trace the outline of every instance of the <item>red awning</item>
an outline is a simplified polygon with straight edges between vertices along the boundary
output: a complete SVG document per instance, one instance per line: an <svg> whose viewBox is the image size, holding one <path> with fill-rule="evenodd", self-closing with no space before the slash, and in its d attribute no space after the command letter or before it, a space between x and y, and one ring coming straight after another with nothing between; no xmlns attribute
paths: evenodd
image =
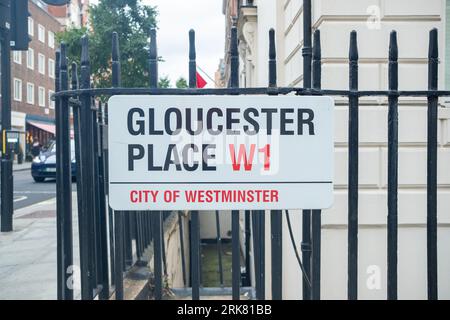
<svg viewBox="0 0 450 320"><path fill-rule="evenodd" d="M31 121L27 121L29 124L40 129L50 133L55 134L56 130L55 129L55 125L50 123L48 124L39 122Z"/></svg>

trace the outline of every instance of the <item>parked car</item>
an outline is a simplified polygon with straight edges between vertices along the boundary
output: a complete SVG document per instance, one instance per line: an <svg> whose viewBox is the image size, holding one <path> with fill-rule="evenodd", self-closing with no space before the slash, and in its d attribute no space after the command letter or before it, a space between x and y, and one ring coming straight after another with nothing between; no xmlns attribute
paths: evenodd
<svg viewBox="0 0 450 320"><path fill-rule="evenodd" d="M31 170L31 174L35 182L44 182L46 178L56 178L56 141L51 141L47 148L43 149L38 156L34 158L32 163ZM72 163L71 167L72 179L74 179L76 175L75 147L73 138L71 140L70 144L71 152L71 159Z"/></svg>

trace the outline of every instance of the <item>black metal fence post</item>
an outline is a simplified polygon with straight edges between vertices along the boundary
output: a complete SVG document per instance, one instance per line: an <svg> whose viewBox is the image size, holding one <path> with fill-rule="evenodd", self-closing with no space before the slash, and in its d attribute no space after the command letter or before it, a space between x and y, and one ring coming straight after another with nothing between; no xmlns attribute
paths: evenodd
<svg viewBox="0 0 450 320"><path fill-rule="evenodd" d="M183 281L184 287L188 285L187 281L186 272L185 250L184 243L184 233L183 220L182 213L178 211L178 217L179 231L180 237L179 235L180 245L181 262L182 272Z"/></svg>
<svg viewBox="0 0 450 320"><path fill-rule="evenodd" d="M303 0L303 47L302 51L303 61L303 88L307 89L311 89L311 73L312 51L312 23L311 0ZM307 278L311 279L311 210L303 210L302 215L302 240L301 247L303 263L304 263L304 268ZM311 288L307 282L303 279L303 300L311 300Z"/></svg>
<svg viewBox="0 0 450 320"><path fill-rule="evenodd" d="M108 249L107 219L105 191L104 186L105 184L104 175L102 153L101 132L103 124L101 122L101 108L102 104L100 100L96 109L92 110L93 124L93 136L94 142L93 146L94 150L94 177L96 205L97 221L97 261L99 273L98 282L101 286L101 290L99 293L99 298L105 300L109 298L109 272Z"/></svg>
<svg viewBox="0 0 450 320"><path fill-rule="evenodd" d="M240 300L240 282L241 278L240 271L240 243L239 210L232 210L232 279L232 293L233 300ZM230 88L239 88L239 63L238 44L237 29L234 25L231 29L230 52Z"/></svg>
<svg viewBox="0 0 450 320"><path fill-rule="evenodd" d="M190 228L191 236L191 274L192 300L200 300L200 280L201 268L200 245L200 234L199 211L191 211L191 230ZM189 88L197 88L196 77L196 59L195 36L195 31L191 29L189 32Z"/></svg>
<svg viewBox="0 0 450 320"><path fill-rule="evenodd" d="M438 297L437 273L438 275L437 260L437 133L438 111L438 96L432 93L428 94L428 114L427 118L428 122L427 131L427 265L428 297L429 300L436 300ZM428 89L432 91L438 89L438 33L436 28L430 31L429 41L428 66Z"/></svg>
<svg viewBox="0 0 450 320"><path fill-rule="evenodd" d="M88 178L90 166L88 151L86 148L89 143L91 136L87 133L88 127L86 121L86 117L90 118L91 98L89 93L80 95L81 106L80 113L80 148L79 153L81 156L79 166L81 168L82 192L82 207L79 211L79 215L81 219L79 234L80 240L80 254L81 276L81 298L84 300L91 300L93 297L93 286L92 282L94 275L92 248L93 235L91 228L91 220L90 216L92 213L88 196L92 196L92 191L89 187ZM90 89L90 67L88 45L88 40L87 36L83 36L81 40L82 49L81 62L80 89Z"/></svg>
<svg viewBox="0 0 450 320"><path fill-rule="evenodd" d="M215 211L216 229L216 241L218 256L218 263L219 279L220 285L222 288L224 284L223 273L222 251L222 244L221 233L220 220L219 211L217 210Z"/></svg>
<svg viewBox="0 0 450 320"><path fill-rule="evenodd" d="M253 210L252 213L252 230L253 242L254 261L255 283L256 299L261 300L265 299L265 210Z"/></svg>
<svg viewBox="0 0 450 320"><path fill-rule="evenodd" d="M56 232L57 244L57 299L62 300L64 295L65 285L64 276L66 272L63 265L63 255L62 250L63 242L62 237L63 231L61 217L57 214ZM57 48L55 55L56 60L55 69L55 92L60 92L60 48ZM59 110L61 98L57 98L55 101L55 117L56 115L56 110ZM59 202L61 200L57 196L57 207L60 207Z"/></svg>
<svg viewBox="0 0 450 320"><path fill-rule="evenodd" d="M162 224L160 211L151 211L152 217L152 226L154 253L154 257L155 289L155 299L159 301L162 297L162 288L163 284L162 279L162 245L163 237L161 228ZM156 29L152 28L150 31L150 41L149 64L149 84L151 88L157 88L158 82L158 65L157 46Z"/></svg>
<svg viewBox="0 0 450 320"><path fill-rule="evenodd" d="M282 300L282 210L270 210L271 222L271 255L272 297L273 300ZM275 31L272 27L269 31L269 45L268 80L269 88L276 88L277 84L276 50Z"/></svg>
<svg viewBox="0 0 450 320"><path fill-rule="evenodd" d="M245 235L244 241L245 249L245 278L242 282L243 287L247 287L251 286L251 280L250 259L250 237L251 233L250 210L245 210L244 222L245 226L245 231L244 235Z"/></svg>
<svg viewBox="0 0 450 320"><path fill-rule="evenodd" d="M358 102L358 60L357 37L356 31L352 31L350 37L349 62L349 132L348 137L349 141L348 172L348 296L349 300L353 300L357 299L357 293L358 283L357 279L358 271L358 206L358 146L359 142L358 133L359 122L358 109L359 109Z"/></svg>
<svg viewBox="0 0 450 320"><path fill-rule="evenodd" d="M73 288L67 285L70 275L68 272L73 264L72 223L71 162L70 137L69 112L70 113L68 97L63 97L55 107L56 129L56 153L57 197L57 228L60 235L58 238L61 242L58 243L58 252L61 258L61 265L58 271L63 273L61 286L62 294L60 298L64 300L73 300ZM66 50L66 45L62 42L60 50L60 55L59 68L60 74L59 78L60 82L59 87L62 90L68 90L68 76Z"/></svg>
<svg viewBox="0 0 450 320"><path fill-rule="evenodd" d="M1 111L2 137L5 130L11 130L11 52L10 48L11 32L4 24L0 28L1 66L1 104L2 106ZM13 231L13 175L13 159L11 153L8 149L2 150L0 166L1 166L0 175L1 175L0 192L1 201L0 202L0 232L9 232Z"/></svg>
<svg viewBox="0 0 450 320"><path fill-rule="evenodd" d="M397 300L397 268L398 246L398 210L397 206L398 178L398 86L398 57L397 34L393 30L390 35L388 76L389 84L389 90L391 93L388 98L389 111L388 112L388 206L387 229L387 296L389 300Z"/></svg>
<svg viewBox="0 0 450 320"><path fill-rule="evenodd" d="M311 227L312 239L312 252L311 281L312 279L311 298L314 300L320 300L321 274L321 214L322 214L321 210L312 210L312 223ZM320 31L316 30L314 34L313 59L312 66L312 85L313 89L320 90L321 88L321 52Z"/></svg>
<svg viewBox="0 0 450 320"><path fill-rule="evenodd" d="M123 263L124 259L123 248L123 211L114 211L114 273L115 295L116 300L123 300L124 296L123 279ZM119 41L117 32L113 32L112 37L112 87L119 87L121 84L121 71L120 56Z"/></svg>

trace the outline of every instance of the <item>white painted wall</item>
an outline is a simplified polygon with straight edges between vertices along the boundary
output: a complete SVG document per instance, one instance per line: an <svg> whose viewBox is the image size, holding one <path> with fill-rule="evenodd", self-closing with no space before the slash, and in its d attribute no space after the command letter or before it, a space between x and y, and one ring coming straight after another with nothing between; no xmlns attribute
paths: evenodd
<svg viewBox="0 0 450 320"><path fill-rule="evenodd" d="M359 89L387 90L387 62L389 34L394 28L398 33L399 55L399 89L418 90L427 88L428 31L435 27L439 29L440 75L439 87L444 89L445 13L445 0L314 0L313 5L313 27L321 29L323 62L322 87L329 89L348 89L348 58L349 32L354 29L358 32L359 58ZM359 299L386 299L386 266L387 244L386 237L387 193L387 98L361 98L360 114L359 207ZM423 299L427 298L426 279L426 107L424 98L401 98L399 109L399 242L398 286L400 299ZM322 213L322 299L347 299L347 152L348 110L346 99L337 97L336 101L335 124L335 205ZM302 0L260 0L256 2L258 9L257 34L258 62L255 70L259 86L267 86L268 31L272 26L277 32L278 70L279 85L302 86ZM450 248L447 244L450 240L450 111L441 107L439 111L438 186L438 230L439 298L450 299ZM283 299L297 299L301 297L301 276L290 241L287 228L284 223L283 236ZM270 219L267 215L266 226L266 269L267 279L266 286L267 298L270 298ZM367 269L379 267L381 284L380 289L370 290L366 284L368 278ZM298 248L301 238L301 211L290 212ZM366 24L371 14L380 14L379 28L372 28L375 24Z"/></svg>

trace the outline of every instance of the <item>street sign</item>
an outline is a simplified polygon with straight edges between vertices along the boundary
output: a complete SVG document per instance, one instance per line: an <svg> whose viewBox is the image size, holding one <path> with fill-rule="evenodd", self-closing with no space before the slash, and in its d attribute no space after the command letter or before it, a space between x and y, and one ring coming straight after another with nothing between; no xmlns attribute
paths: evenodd
<svg viewBox="0 0 450 320"><path fill-rule="evenodd" d="M307 96L190 96L173 95L169 96L113 96L108 101L109 188L109 203L114 210L175 210L280 209L322 209L330 207L333 201L333 101L330 97Z"/></svg>

